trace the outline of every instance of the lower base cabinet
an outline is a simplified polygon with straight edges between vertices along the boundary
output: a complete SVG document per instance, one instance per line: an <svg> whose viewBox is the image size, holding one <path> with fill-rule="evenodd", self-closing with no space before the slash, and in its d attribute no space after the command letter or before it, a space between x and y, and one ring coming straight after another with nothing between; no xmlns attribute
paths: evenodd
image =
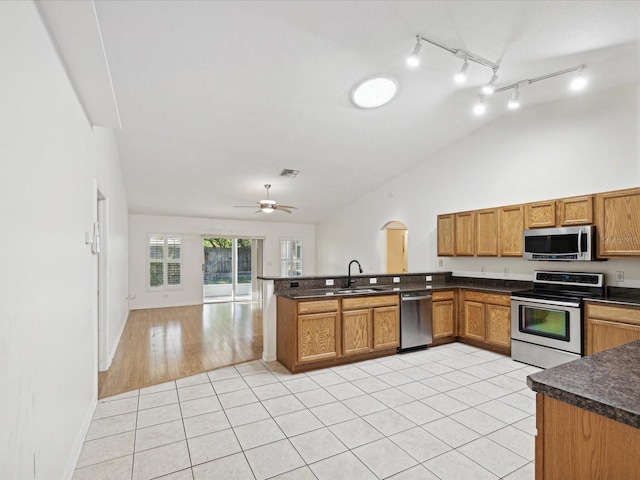
<svg viewBox="0 0 640 480"><path fill-rule="evenodd" d="M638 479L640 470L640 429L625 424L549 397L537 393L536 420L537 432L535 450L535 480L582 479Z"/></svg>
<svg viewBox="0 0 640 480"><path fill-rule="evenodd" d="M585 302L585 322L586 326L585 339L585 354L589 355L640 339L640 308L628 306L614 306L601 304L593 302Z"/></svg>
<svg viewBox="0 0 640 480"><path fill-rule="evenodd" d="M348 298L342 300L342 325L343 355L351 355L396 348L399 346L399 308L397 295Z"/></svg>
<svg viewBox="0 0 640 480"><path fill-rule="evenodd" d="M433 293L432 298L432 332L434 340L444 339L449 337L453 338L457 334L455 327L456 324L455 319L455 291L438 291Z"/></svg>
<svg viewBox="0 0 640 480"><path fill-rule="evenodd" d="M510 350L511 342L511 328L510 295L504 294L489 293L469 290L463 290L461 294L461 310L459 336L478 342L497 347L503 351Z"/></svg>

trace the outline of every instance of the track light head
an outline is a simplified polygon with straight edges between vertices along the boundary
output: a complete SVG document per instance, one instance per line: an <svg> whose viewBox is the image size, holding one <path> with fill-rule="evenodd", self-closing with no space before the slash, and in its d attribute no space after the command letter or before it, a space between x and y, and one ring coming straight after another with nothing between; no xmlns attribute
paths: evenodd
<svg viewBox="0 0 640 480"><path fill-rule="evenodd" d="M455 79L456 83L462 84L462 83L466 82L467 78L468 61L469 60L465 57L463 65L459 72L454 76L454 81Z"/></svg>
<svg viewBox="0 0 640 480"><path fill-rule="evenodd" d="M420 40L418 36L417 41L413 51L407 59L407 64L412 67L416 67L419 65L420 61L420 51L422 47Z"/></svg>
<svg viewBox="0 0 640 480"><path fill-rule="evenodd" d="M485 114L486 112L486 106L484 103L484 96L480 96L479 99L478 103L474 106L473 113L477 116L481 116Z"/></svg>
<svg viewBox="0 0 640 480"><path fill-rule="evenodd" d="M516 87L512 96L508 103L508 108L512 110L518 109L520 106L519 93L519 89L520 88Z"/></svg>
<svg viewBox="0 0 640 480"><path fill-rule="evenodd" d="M486 95L492 95L494 92L496 87L495 85L497 81L498 77L495 69L494 72L490 80L487 84L482 87L482 92Z"/></svg>
<svg viewBox="0 0 640 480"><path fill-rule="evenodd" d="M570 88L575 91L579 91L584 89L586 86L588 82L587 78L582 74L584 67L582 67L578 72L577 76L573 79L570 85Z"/></svg>

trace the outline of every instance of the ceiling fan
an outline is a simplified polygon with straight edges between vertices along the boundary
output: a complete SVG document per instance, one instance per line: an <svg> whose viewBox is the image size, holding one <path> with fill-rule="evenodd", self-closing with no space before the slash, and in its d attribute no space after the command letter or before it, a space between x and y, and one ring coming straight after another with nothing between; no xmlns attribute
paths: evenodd
<svg viewBox="0 0 640 480"><path fill-rule="evenodd" d="M256 202L259 206L259 210L254 213L271 213L276 210L285 212L291 214L291 209L297 209L293 206L283 205L278 205L276 201L269 198L269 190L271 187L270 183L264 185L267 191L267 199ZM256 208L253 206L236 206L233 208Z"/></svg>

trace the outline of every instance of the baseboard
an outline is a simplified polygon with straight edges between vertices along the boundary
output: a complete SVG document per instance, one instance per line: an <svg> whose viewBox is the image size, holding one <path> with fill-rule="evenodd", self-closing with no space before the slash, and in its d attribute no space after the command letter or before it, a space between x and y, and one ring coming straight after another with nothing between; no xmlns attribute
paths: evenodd
<svg viewBox="0 0 640 480"><path fill-rule="evenodd" d="M119 331L116 337L116 339L112 346L112 349L109 355L106 370L110 369L111 364L116 352L127 322L130 311L131 310L127 310L123 320Z"/></svg>
<svg viewBox="0 0 640 480"><path fill-rule="evenodd" d="M154 305L146 305L131 307L130 310L136 310L151 309L164 308L179 307L186 306L203 305L202 301L197 302L190 302L170 304Z"/></svg>
<svg viewBox="0 0 640 480"><path fill-rule="evenodd" d="M72 479L82 448L97 406L97 390L96 388L95 396L90 405L90 408L86 415L79 433L69 455L69 462L65 470L62 478L70 480Z"/></svg>

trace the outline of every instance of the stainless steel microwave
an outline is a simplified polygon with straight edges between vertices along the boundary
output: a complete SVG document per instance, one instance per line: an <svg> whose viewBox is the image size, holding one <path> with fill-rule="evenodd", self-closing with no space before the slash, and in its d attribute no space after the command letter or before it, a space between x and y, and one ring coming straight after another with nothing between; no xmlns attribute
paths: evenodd
<svg viewBox="0 0 640 480"><path fill-rule="evenodd" d="M596 231L595 226L574 226L570 227L524 230L523 235L523 258L530 260L557 261L591 261L596 259Z"/></svg>

